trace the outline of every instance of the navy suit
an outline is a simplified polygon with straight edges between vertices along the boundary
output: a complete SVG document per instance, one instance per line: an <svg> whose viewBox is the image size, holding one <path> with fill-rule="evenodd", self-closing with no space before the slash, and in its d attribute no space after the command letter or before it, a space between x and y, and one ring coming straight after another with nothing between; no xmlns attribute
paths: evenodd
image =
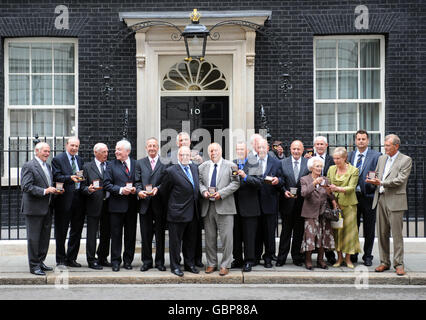
<svg viewBox="0 0 426 320"><path fill-rule="evenodd" d="M357 207L357 217L358 229L360 225L361 217L363 218L363 225L365 241L364 244L364 251L363 260L368 259L373 259L372 252L375 235L376 211L372 206L375 190L375 186L365 182L367 175L369 171L375 171L379 157L382 156L380 152L373 150L369 148L365 157L363 165L359 171L359 175L357 191L356 193L358 202ZM356 151L351 151L348 156L348 160L352 165L356 167L358 159L355 159Z"/></svg>
<svg viewBox="0 0 426 320"><path fill-rule="evenodd" d="M125 187L127 182L131 182L135 187L135 181L136 161L131 158L130 172L127 174L122 162L116 159L109 162L104 175L103 188L110 193L109 203L108 206L110 214L111 230L111 262L114 266L121 263L123 227L124 229L124 247L123 260L125 265L130 265L134 258L136 239L137 213L137 199L135 194L123 195L120 194L120 188Z"/></svg>
<svg viewBox="0 0 426 320"><path fill-rule="evenodd" d="M79 251L82 229L83 231L85 217L84 200L81 196L81 188L77 189L76 184L71 178L73 171L72 167L66 152L65 151L52 159L52 170L54 182L60 182L64 183L64 188L65 192L61 195L56 196L54 201L55 213L54 218L56 245L56 263L65 263L76 260ZM83 160L77 154L75 157L79 170L83 170ZM71 223L71 226L67 252L65 254L65 243L68 230Z"/></svg>

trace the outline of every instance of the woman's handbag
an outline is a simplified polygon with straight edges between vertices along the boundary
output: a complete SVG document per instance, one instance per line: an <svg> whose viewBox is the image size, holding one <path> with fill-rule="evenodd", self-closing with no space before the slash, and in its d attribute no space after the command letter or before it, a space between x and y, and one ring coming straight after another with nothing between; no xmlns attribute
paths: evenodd
<svg viewBox="0 0 426 320"><path fill-rule="evenodd" d="M339 213L341 213L341 211L339 208L333 209L331 209L331 208L327 200L326 199L325 208L322 214L326 220L332 221L336 221L336 223L339 219Z"/></svg>
<svg viewBox="0 0 426 320"><path fill-rule="evenodd" d="M343 227L343 220L342 211L339 209L334 209L339 211L338 212L339 217L337 221L331 221L331 227L334 229L342 229Z"/></svg>

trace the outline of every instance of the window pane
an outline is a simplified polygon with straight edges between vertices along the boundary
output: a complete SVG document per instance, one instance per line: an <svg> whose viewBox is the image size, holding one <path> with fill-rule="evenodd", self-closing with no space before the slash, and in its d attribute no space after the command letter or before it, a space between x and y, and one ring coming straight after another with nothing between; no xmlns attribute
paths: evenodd
<svg viewBox="0 0 426 320"><path fill-rule="evenodd" d="M380 40L361 40L360 43L360 66L361 68L380 67Z"/></svg>
<svg viewBox="0 0 426 320"><path fill-rule="evenodd" d="M30 151L27 152L27 150L31 150L33 147L31 140L23 139L11 139L9 147L10 153L10 167L13 168L22 167L24 163L32 159L33 153Z"/></svg>
<svg viewBox="0 0 426 320"><path fill-rule="evenodd" d="M338 43L339 47L338 48L338 64L339 68L357 68L358 64L358 45L357 41L347 40L342 40L338 41Z"/></svg>
<svg viewBox="0 0 426 320"><path fill-rule="evenodd" d="M316 74L316 88L317 99L335 99L336 97L336 72L334 71L317 71Z"/></svg>
<svg viewBox="0 0 426 320"><path fill-rule="evenodd" d="M339 71L339 99L357 99L358 97L358 71Z"/></svg>
<svg viewBox="0 0 426 320"><path fill-rule="evenodd" d="M355 103L346 103L344 104L338 104L338 131L356 131L357 129L357 104Z"/></svg>
<svg viewBox="0 0 426 320"><path fill-rule="evenodd" d="M75 120L75 110L73 109L67 109L65 110L55 110L55 136L60 137L67 137L72 136L76 133L74 132ZM62 140L60 141L61 145L62 145Z"/></svg>
<svg viewBox="0 0 426 320"><path fill-rule="evenodd" d="M35 105L51 105L52 103L52 78L49 74L49 76L46 76L42 75L44 76L32 76L32 104Z"/></svg>
<svg viewBox="0 0 426 320"><path fill-rule="evenodd" d="M333 104L316 104L316 131L335 131L335 105Z"/></svg>
<svg viewBox="0 0 426 320"><path fill-rule="evenodd" d="M361 77L360 81L361 91L361 99L380 99L380 70L361 70Z"/></svg>
<svg viewBox="0 0 426 320"><path fill-rule="evenodd" d="M10 43L9 46L9 73L29 73L29 43Z"/></svg>
<svg viewBox="0 0 426 320"><path fill-rule="evenodd" d="M31 114L29 110L10 110L10 136L15 137L19 136L22 137L30 136L30 130Z"/></svg>
<svg viewBox="0 0 426 320"><path fill-rule="evenodd" d="M355 145L354 140L354 134L350 133L352 134L336 134L336 140L337 138L336 145L339 147L343 147L349 152L353 150Z"/></svg>
<svg viewBox="0 0 426 320"><path fill-rule="evenodd" d="M29 105L30 101L29 90L29 76L13 75L9 75L9 105Z"/></svg>
<svg viewBox="0 0 426 320"><path fill-rule="evenodd" d="M54 92L55 96L55 105L73 105L74 103L74 76L70 75L55 75L55 88Z"/></svg>
<svg viewBox="0 0 426 320"><path fill-rule="evenodd" d="M38 44L32 44L31 52L32 64L32 73L52 73L52 45L50 44L36 43Z"/></svg>
<svg viewBox="0 0 426 320"><path fill-rule="evenodd" d="M58 44L54 44L53 49L54 47L54 73L74 73L74 44L70 43L60 43Z"/></svg>
<svg viewBox="0 0 426 320"><path fill-rule="evenodd" d="M316 43L316 68L335 68L336 66L336 41L334 40L317 40Z"/></svg>
<svg viewBox="0 0 426 320"><path fill-rule="evenodd" d="M41 137L48 136L52 136L53 134L53 110L34 110L33 113L33 131L34 135L38 134Z"/></svg>
<svg viewBox="0 0 426 320"><path fill-rule="evenodd" d="M360 128L363 128L364 130L371 131L379 131L379 104L377 103L364 103L359 105L360 111Z"/></svg>
<svg viewBox="0 0 426 320"><path fill-rule="evenodd" d="M370 143L369 147L370 147L375 150L381 152L380 134L378 133L372 133L374 134L370 134Z"/></svg>

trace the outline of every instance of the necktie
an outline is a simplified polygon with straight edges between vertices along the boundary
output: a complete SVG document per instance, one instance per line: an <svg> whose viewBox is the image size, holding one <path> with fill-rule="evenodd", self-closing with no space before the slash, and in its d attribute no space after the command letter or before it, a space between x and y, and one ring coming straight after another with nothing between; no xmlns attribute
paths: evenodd
<svg viewBox="0 0 426 320"><path fill-rule="evenodd" d="M71 158L72 166L71 164L72 168L72 172L74 176L75 175L77 171L77 169L75 161L75 157L73 155Z"/></svg>
<svg viewBox="0 0 426 320"><path fill-rule="evenodd" d="M194 182L192 176L189 171L189 167L187 165L186 167L185 165L184 170L188 178L192 184L195 189L195 187Z"/></svg>
<svg viewBox="0 0 426 320"><path fill-rule="evenodd" d="M361 173L362 161L363 156L364 156L363 154L359 154L358 157L357 163L356 164L356 168L360 169L359 170L359 174Z"/></svg>
<svg viewBox="0 0 426 320"><path fill-rule="evenodd" d="M216 187L216 183L217 169L217 164L214 164L214 168L211 179L210 186L211 187Z"/></svg>
<svg viewBox="0 0 426 320"><path fill-rule="evenodd" d="M42 168L44 172L48 182L48 185L51 186L51 180L49 171L45 162L43 162Z"/></svg>
<svg viewBox="0 0 426 320"><path fill-rule="evenodd" d="M298 181L299 174L298 161L295 161L294 163L294 167L293 169L296 182Z"/></svg>
<svg viewBox="0 0 426 320"><path fill-rule="evenodd" d="M101 168L101 172L102 178L104 176L105 168L105 162L102 162L100 166Z"/></svg>
<svg viewBox="0 0 426 320"><path fill-rule="evenodd" d="M151 167L153 171L155 167L155 161L153 158L151 161Z"/></svg>
<svg viewBox="0 0 426 320"><path fill-rule="evenodd" d="M130 173L126 163L124 160L123 165L124 167L127 175L129 176L129 172Z"/></svg>

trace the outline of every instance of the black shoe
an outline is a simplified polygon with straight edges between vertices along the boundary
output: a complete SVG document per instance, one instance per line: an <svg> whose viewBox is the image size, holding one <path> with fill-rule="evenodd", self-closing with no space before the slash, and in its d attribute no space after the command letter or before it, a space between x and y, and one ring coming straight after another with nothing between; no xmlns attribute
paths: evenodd
<svg viewBox="0 0 426 320"><path fill-rule="evenodd" d="M188 271L192 273L197 274L199 273L199 271L195 266L195 265L191 266L185 266L184 269L186 271Z"/></svg>
<svg viewBox="0 0 426 320"><path fill-rule="evenodd" d="M271 261L267 261L264 263L264 267L267 268L272 268L273 267Z"/></svg>
<svg viewBox="0 0 426 320"><path fill-rule="evenodd" d="M120 264L116 263L112 263L112 271L116 272L120 271Z"/></svg>
<svg viewBox="0 0 426 320"><path fill-rule="evenodd" d="M294 260L293 263L295 265L301 267L299 266L303 266L303 261L298 260Z"/></svg>
<svg viewBox="0 0 426 320"><path fill-rule="evenodd" d="M327 261L330 265L334 265L337 262L334 251L328 250L326 252L325 250L325 255L327 259Z"/></svg>
<svg viewBox="0 0 426 320"><path fill-rule="evenodd" d="M200 268L204 268L205 266L201 261L197 261L196 263L195 261L195 266L199 267Z"/></svg>
<svg viewBox="0 0 426 320"><path fill-rule="evenodd" d="M107 261L107 259L98 259L98 264L101 266L108 267L112 267L112 264Z"/></svg>
<svg viewBox="0 0 426 320"><path fill-rule="evenodd" d="M353 254L355 255L351 255L350 258L351 262L353 263L357 263L358 261L358 254Z"/></svg>
<svg viewBox="0 0 426 320"><path fill-rule="evenodd" d="M37 267L38 268L30 269L30 273L35 274L33 275L45 276L46 274L41 268Z"/></svg>
<svg viewBox="0 0 426 320"><path fill-rule="evenodd" d="M275 261L279 260L278 259L276 255L274 253L272 256L272 260Z"/></svg>
<svg viewBox="0 0 426 320"><path fill-rule="evenodd" d="M88 267L95 270L102 270L103 268L102 266L97 263L99 262L94 261L96 262L88 263Z"/></svg>
<svg viewBox="0 0 426 320"><path fill-rule="evenodd" d="M49 267L48 267L43 263L45 262L41 262L40 265L40 269L43 271L53 271L53 268Z"/></svg>
<svg viewBox="0 0 426 320"><path fill-rule="evenodd" d="M177 269L171 270L172 273L180 277L183 277L184 275L184 274L179 268L175 268Z"/></svg>
<svg viewBox="0 0 426 320"><path fill-rule="evenodd" d="M160 271L166 271L166 267L163 265L157 265L156 268Z"/></svg>
<svg viewBox="0 0 426 320"><path fill-rule="evenodd" d="M279 267L284 266L286 262L283 260L277 260L276 262L276 266Z"/></svg>
<svg viewBox="0 0 426 320"><path fill-rule="evenodd" d="M147 264L143 264L140 269L140 271L144 272L147 271L153 267L152 265Z"/></svg>
<svg viewBox="0 0 426 320"><path fill-rule="evenodd" d="M66 265L67 264L63 261L58 261L56 265L58 267L65 267Z"/></svg>
<svg viewBox="0 0 426 320"><path fill-rule="evenodd" d="M243 267L243 263L241 261L235 260L231 263L231 269L241 268Z"/></svg>
<svg viewBox="0 0 426 320"><path fill-rule="evenodd" d="M368 267L371 266L372 266L372 258L367 258L365 259L363 264Z"/></svg>
<svg viewBox="0 0 426 320"><path fill-rule="evenodd" d="M130 263L124 263L123 267L127 270L132 270L132 267Z"/></svg>
<svg viewBox="0 0 426 320"><path fill-rule="evenodd" d="M71 261L67 261L66 266L71 267L79 267L77 268L81 267L81 264L78 263L74 260L69 260Z"/></svg>
<svg viewBox="0 0 426 320"><path fill-rule="evenodd" d="M252 270L252 265L249 263L245 263L242 269L243 272L251 272Z"/></svg>

